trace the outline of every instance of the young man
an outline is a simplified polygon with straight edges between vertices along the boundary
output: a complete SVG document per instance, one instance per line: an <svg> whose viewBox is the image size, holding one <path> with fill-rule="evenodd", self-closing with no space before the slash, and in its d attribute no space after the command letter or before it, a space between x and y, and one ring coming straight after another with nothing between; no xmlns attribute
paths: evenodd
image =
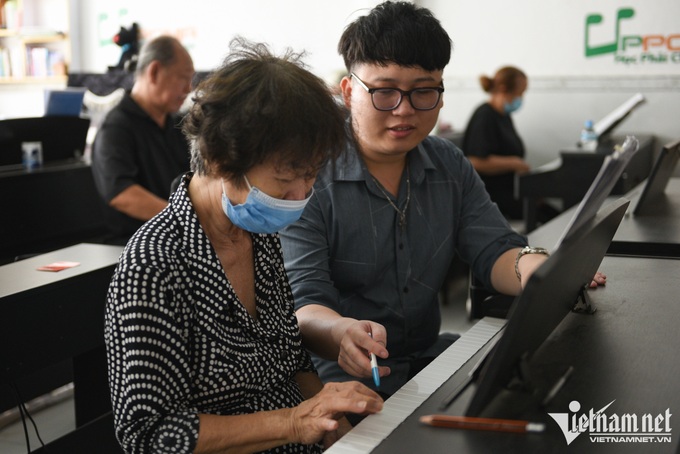
<svg viewBox="0 0 680 454"><path fill-rule="evenodd" d="M146 43L142 49L137 63L134 87L107 116L98 132L93 146L92 169L98 191L107 204L107 220L113 237L108 241L119 244L125 244L131 235L145 222L157 214L166 206L172 182L179 175L189 169L189 149L187 141L178 125L179 119L177 115L191 89L191 84L195 71L190 55L177 39L169 36L160 36Z"/></svg>
<svg viewBox="0 0 680 454"><path fill-rule="evenodd" d="M338 44L349 74L341 82L343 98L350 112L349 124L350 144L344 155L321 171L314 186L315 191L300 220L281 233L287 269L294 294L298 320L306 347L316 355L315 363L323 381L346 381L358 376L372 387L369 353L377 354L381 379L379 391L388 397L458 337L440 334L440 313L437 296L456 252L469 263L476 277L504 294L518 294L531 273L546 259L539 248L522 252L527 240L512 230L486 192L483 184L462 152L450 142L430 135L443 103L443 70L450 58L451 41L437 19L428 10L406 2L384 2L348 26Z"/></svg>

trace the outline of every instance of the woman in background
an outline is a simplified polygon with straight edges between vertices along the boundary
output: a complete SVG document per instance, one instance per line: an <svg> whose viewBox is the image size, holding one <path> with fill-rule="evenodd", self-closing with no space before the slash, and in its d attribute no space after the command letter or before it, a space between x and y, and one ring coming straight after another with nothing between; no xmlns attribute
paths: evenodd
<svg viewBox="0 0 680 454"><path fill-rule="evenodd" d="M501 212L509 219L519 219L523 218L521 201L514 197L514 185L515 175L527 172L531 168L524 159L525 153L524 145L514 126L511 115L522 106L523 97L528 85L528 79L524 72L515 67L507 66L498 70L493 78L481 75L480 83L484 91L490 95L489 100L477 108L470 119L466 128L463 144L463 150L475 169L481 177L491 198L498 206Z"/></svg>

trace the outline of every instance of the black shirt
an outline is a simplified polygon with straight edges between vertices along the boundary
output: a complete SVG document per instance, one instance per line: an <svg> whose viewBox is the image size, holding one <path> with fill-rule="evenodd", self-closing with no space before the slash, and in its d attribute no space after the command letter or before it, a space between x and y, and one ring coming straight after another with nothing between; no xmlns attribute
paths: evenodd
<svg viewBox="0 0 680 454"><path fill-rule="evenodd" d="M163 199L168 199L172 181L180 174L189 170L189 145L179 126L180 116L168 116L164 128L160 127L127 93L120 103L110 111L98 132L93 146L92 163L93 174L98 191L106 203L107 224L119 243L124 243L144 222L132 218L108 206L109 201L133 184L138 184Z"/></svg>
<svg viewBox="0 0 680 454"><path fill-rule="evenodd" d="M493 155L524 157L525 153L524 144L515 129L510 115L497 112L489 103L484 103L476 109L468 123L464 136L463 149L466 156L475 156L483 158ZM514 199L514 172L509 172L504 174L494 175L481 175L491 199L498 204L504 215L514 218L521 218L521 203Z"/></svg>

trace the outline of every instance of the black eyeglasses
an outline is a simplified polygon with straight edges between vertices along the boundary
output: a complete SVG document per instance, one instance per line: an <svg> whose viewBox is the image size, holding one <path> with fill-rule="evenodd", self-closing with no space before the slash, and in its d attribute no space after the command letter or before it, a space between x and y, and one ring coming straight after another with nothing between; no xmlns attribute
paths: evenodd
<svg viewBox="0 0 680 454"><path fill-rule="evenodd" d="M413 108L417 110L426 111L434 109L440 102L441 95L444 91L444 87L421 87L406 91L401 90L397 88L369 88L356 74L351 73L351 77L355 79L360 85L364 89L371 95L373 105L377 110L384 111L391 111L399 107L404 97L408 97L410 103Z"/></svg>

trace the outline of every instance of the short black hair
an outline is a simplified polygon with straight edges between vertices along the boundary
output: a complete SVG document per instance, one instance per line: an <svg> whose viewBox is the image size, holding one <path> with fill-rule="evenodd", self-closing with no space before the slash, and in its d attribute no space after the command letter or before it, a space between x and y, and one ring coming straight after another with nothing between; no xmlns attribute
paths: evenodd
<svg viewBox="0 0 680 454"><path fill-rule="evenodd" d="M373 8L368 15L360 17L346 27L338 43L338 52L343 57L348 73L352 72L356 64L365 63L383 65L391 63L407 67L419 66L428 71L443 70L450 60L452 45L450 37L429 9L416 6L412 3L386 1Z"/></svg>
<svg viewBox="0 0 680 454"><path fill-rule="evenodd" d="M272 54L266 44L248 42L240 36L231 41L231 51L222 65L199 84L193 105L184 120L183 129L192 144L191 169L199 174L218 174L241 184L243 175L254 166L273 159L277 166L295 171L299 175L313 175L330 160L338 156L345 147L345 123L344 114L332 96L326 83L306 69L301 60L303 54L287 50L285 55L278 57Z"/></svg>

